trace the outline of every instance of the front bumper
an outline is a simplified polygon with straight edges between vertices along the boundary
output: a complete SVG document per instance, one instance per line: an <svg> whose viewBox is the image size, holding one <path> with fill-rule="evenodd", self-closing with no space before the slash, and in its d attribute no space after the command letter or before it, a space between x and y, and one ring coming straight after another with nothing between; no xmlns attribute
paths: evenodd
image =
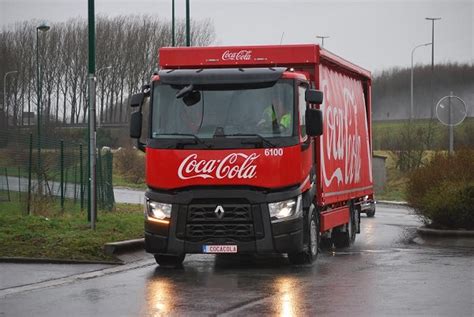
<svg viewBox="0 0 474 317"><path fill-rule="evenodd" d="M280 201L296 197L300 194L298 189L289 190L276 193L266 193L254 190L238 189L192 189L175 193L166 193L148 190L145 196L149 199L172 204L171 218L169 225L145 221L145 247L147 252L155 254L167 254L202 253L202 245L237 245L238 253L290 253L302 251L304 247L303 238L303 217L276 223L271 223L268 207L268 202ZM224 206L235 206L237 202L249 208L249 219L241 220L213 219L208 222L195 223L190 215L192 206L216 206L220 204ZM193 227L203 228L200 232L208 235L201 238L191 235ZM222 228L222 226L234 234L226 236L226 230L219 230L218 234L213 234L213 228ZM242 230L239 231L239 227L249 228L242 237Z"/></svg>

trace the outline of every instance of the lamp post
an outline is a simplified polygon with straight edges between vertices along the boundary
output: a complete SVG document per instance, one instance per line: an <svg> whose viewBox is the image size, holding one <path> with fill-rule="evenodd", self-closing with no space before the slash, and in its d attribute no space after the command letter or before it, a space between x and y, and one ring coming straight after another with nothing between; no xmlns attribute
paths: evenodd
<svg viewBox="0 0 474 317"><path fill-rule="evenodd" d="M3 78L3 109L5 113L5 117L7 120L7 126L8 124L8 108L6 102L6 79L9 74L19 73L18 72L17 70L13 71L6 72Z"/></svg>
<svg viewBox="0 0 474 317"><path fill-rule="evenodd" d="M416 46L412 49L411 56L411 90L410 109L410 122L413 120L414 116L414 92L413 94L414 88L414 61L413 63L414 57L414 53L417 48L427 46L432 44L430 43L424 43L426 44L421 44Z"/></svg>
<svg viewBox="0 0 474 317"><path fill-rule="evenodd" d="M325 35L319 36L320 35L316 36L316 38L321 39L321 47L324 47L324 39L329 38L331 37L329 36L323 36Z"/></svg>
<svg viewBox="0 0 474 317"><path fill-rule="evenodd" d="M432 23L432 39L431 43L432 47L431 69L431 102L432 100L430 108L431 110L431 114L430 119L434 118L433 117L434 107L433 108L434 100L434 50L435 46L434 33L434 22L442 19L438 17L435 18L431 17L427 17L424 19L431 21Z"/></svg>
<svg viewBox="0 0 474 317"><path fill-rule="evenodd" d="M89 121L88 130L89 135L88 142L88 153L89 157L88 166L89 175L88 190L88 219L91 225L91 229L95 230L96 226L97 210L96 164L96 104L96 100L95 96L96 92L96 79L95 75L96 71L96 51L95 28L95 4L94 0L88 0L88 96L89 106L88 117Z"/></svg>
<svg viewBox="0 0 474 317"><path fill-rule="evenodd" d="M39 56L39 32L47 32L50 28L50 26L44 23L36 27L36 53L37 75L37 150L38 156L37 160L38 176L38 189L41 194L41 107L42 93L41 72Z"/></svg>

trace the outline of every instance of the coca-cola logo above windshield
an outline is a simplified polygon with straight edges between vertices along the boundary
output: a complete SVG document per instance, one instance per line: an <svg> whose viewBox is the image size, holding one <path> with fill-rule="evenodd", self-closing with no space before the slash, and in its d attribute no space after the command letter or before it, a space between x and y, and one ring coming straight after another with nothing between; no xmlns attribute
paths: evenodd
<svg viewBox="0 0 474 317"><path fill-rule="evenodd" d="M184 180L196 178L209 179L235 179L250 179L256 177L256 170L257 166L254 161L261 155L254 153L248 155L243 153L232 153L221 159L212 159L208 160L204 159L199 159L197 154L192 154L186 157L181 163L178 169L178 177Z"/></svg>
<svg viewBox="0 0 474 317"><path fill-rule="evenodd" d="M222 60L225 61L246 61L251 60L251 55L252 51L250 50L246 50L234 51L226 50L222 55Z"/></svg>

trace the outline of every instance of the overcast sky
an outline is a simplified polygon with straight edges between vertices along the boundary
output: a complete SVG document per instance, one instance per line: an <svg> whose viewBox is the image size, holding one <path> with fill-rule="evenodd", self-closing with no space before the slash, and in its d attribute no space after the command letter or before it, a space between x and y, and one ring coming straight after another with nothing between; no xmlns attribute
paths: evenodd
<svg viewBox="0 0 474 317"><path fill-rule="evenodd" d="M372 71L378 71L395 66L409 66L411 50L415 45L431 42L431 22L425 20L425 16L442 17L442 21L436 22L435 57L437 62L455 62L474 63L474 0L446 0L442 1L430 0L381 0L365 1L343 0L337 1L295 0L191 0L191 16L197 19L210 18L214 23L218 45L265 44L278 44L283 34L283 43L317 43L316 35L329 35L325 42L326 48L343 57ZM87 0L0 0L0 26L4 27L17 21L35 19L56 22L75 17L87 17ZM171 12L171 0L95 0L97 14L113 16L131 14L152 14L170 20ZM419 63L430 63L431 50L428 46L417 50L415 61ZM176 10L178 18L185 18L185 0L176 0Z"/></svg>

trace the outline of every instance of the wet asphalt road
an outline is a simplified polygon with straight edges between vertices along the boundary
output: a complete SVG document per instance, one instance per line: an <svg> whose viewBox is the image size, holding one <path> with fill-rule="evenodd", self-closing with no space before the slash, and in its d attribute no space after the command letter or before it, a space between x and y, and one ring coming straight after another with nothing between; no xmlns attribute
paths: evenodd
<svg viewBox="0 0 474 317"><path fill-rule="evenodd" d="M16 288L0 286L0 316L137 316L202 315L253 316L268 315L301 316L315 315L336 316L474 316L474 249L460 247L454 248L416 244L412 242L419 222L406 209L379 205L375 218L362 218L362 233L358 235L355 245L348 250L324 251L313 266L290 267L284 256L260 258L236 256L215 256L193 255L187 257L182 270L164 270L156 266L151 257L119 267L110 267L83 274L73 275ZM31 276L35 275L40 266L30 265ZM4 267L0 266L0 274L6 274ZM93 269L89 266L85 271Z"/></svg>

